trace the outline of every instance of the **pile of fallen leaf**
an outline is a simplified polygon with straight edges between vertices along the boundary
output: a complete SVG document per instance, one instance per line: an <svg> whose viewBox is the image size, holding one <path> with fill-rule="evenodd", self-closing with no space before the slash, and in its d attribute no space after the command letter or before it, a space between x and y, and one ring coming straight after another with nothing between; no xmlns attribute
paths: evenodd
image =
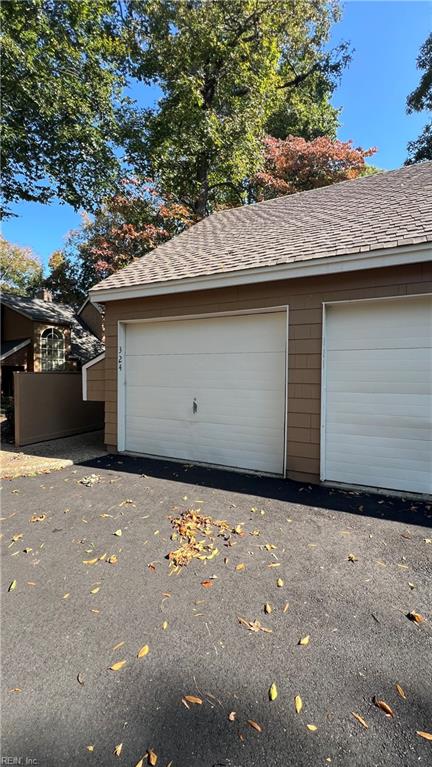
<svg viewBox="0 0 432 767"><path fill-rule="evenodd" d="M171 524L174 529L170 539L174 541L179 541L180 545L177 549L170 551L167 556L171 567L178 571L182 567L187 565L192 559L207 560L212 560L218 555L219 551L215 544L215 537L222 537L227 541L232 534L244 535L240 525L233 527L225 520L216 520L209 516L201 513L200 509L191 509L184 512L177 517L170 517Z"/></svg>

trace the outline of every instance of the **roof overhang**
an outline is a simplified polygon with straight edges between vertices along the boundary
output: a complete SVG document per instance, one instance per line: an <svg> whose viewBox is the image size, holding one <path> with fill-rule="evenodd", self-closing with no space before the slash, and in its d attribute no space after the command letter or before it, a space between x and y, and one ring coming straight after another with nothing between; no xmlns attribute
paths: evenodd
<svg viewBox="0 0 432 767"><path fill-rule="evenodd" d="M376 250L309 259L292 261L288 263L200 276L112 288L98 289L97 285L89 291L90 301L99 303L168 294L221 288L258 283L307 277L401 265L411 263L432 261L432 243L422 243L416 245L389 247Z"/></svg>
<svg viewBox="0 0 432 767"><path fill-rule="evenodd" d="M17 341L16 345L9 349L7 351L0 355L0 361L2 362L31 343L31 339L26 339L22 341Z"/></svg>

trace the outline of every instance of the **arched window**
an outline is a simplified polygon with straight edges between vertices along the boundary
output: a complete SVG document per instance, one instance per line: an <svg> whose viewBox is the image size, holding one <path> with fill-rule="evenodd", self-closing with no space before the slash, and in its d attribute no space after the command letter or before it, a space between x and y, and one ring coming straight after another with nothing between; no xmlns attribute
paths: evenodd
<svg viewBox="0 0 432 767"><path fill-rule="evenodd" d="M64 369L65 363L65 344L63 332L55 328L48 328L41 333L41 347L42 369L44 371L52 371Z"/></svg>

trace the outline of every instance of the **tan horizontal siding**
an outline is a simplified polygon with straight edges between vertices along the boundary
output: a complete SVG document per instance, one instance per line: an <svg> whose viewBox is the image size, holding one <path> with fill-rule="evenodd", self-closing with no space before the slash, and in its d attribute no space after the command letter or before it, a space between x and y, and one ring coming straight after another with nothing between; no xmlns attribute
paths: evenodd
<svg viewBox="0 0 432 767"><path fill-rule="evenodd" d="M87 401L96 401L103 402L105 399L105 360L103 359L87 368Z"/></svg>
<svg viewBox="0 0 432 767"><path fill-rule="evenodd" d="M117 435L117 329L119 320L146 319L231 311L289 305L288 390L287 460L288 476L301 482L313 482L319 480L319 462L321 381L322 302L368 298L378 298L432 292L432 267L431 263L415 264L410 265L275 282L145 298L107 303L105 320L106 342L105 378L106 420L105 440L108 445L116 445Z"/></svg>

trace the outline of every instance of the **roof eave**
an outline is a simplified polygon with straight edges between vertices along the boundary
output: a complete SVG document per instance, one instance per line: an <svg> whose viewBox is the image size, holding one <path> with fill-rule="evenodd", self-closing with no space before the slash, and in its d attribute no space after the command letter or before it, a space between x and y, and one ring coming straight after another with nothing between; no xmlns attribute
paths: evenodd
<svg viewBox="0 0 432 767"><path fill-rule="evenodd" d="M90 301L99 303L168 294L220 288L312 276L321 276L329 274L400 265L416 262L432 261L432 242L423 242L416 244L382 248L374 250L294 261L287 263L207 275L111 288L103 288L93 287L89 292Z"/></svg>

